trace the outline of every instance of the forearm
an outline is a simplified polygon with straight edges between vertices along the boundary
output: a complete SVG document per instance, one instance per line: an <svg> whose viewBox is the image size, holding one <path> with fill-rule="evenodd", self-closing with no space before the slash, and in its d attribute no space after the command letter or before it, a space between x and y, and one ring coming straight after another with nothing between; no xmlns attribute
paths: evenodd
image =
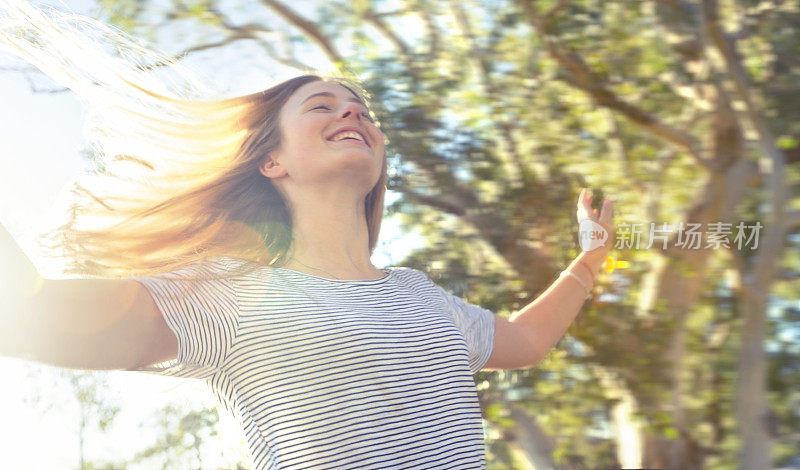
<svg viewBox="0 0 800 470"><path fill-rule="evenodd" d="M21 335L22 320L30 304L31 300L41 287L43 280L36 268L7 230L0 223L0 354L12 354L18 352Z"/></svg>
<svg viewBox="0 0 800 470"><path fill-rule="evenodd" d="M540 353L542 359L557 344L577 315L587 296L586 291L578 281L569 275L563 275L551 284L546 291L511 317L509 321L530 328L537 342L541 346ZM605 258L605 254L597 251L580 253L566 269L579 277L587 287L591 288Z"/></svg>

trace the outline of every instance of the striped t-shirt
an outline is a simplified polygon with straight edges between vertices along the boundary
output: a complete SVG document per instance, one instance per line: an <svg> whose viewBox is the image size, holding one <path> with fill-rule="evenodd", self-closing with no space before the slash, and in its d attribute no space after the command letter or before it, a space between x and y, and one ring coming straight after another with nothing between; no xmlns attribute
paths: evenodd
<svg viewBox="0 0 800 470"><path fill-rule="evenodd" d="M135 370L205 380L223 407L234 415L243 429L255 469L485 469L485 449L481 410L473 375L486 364L493 348L494 316L491 311L469 303L439 287L424 272L408 267L387 267L383 278L368 280L334 280L288 269L262 266L255 272L230 279L191 281L174 276L193 272L192 266L158 276L132 277L148 289L180 344L176 360ZM243 260L224 257L212 260L211 266L227 271Z"/></svg>

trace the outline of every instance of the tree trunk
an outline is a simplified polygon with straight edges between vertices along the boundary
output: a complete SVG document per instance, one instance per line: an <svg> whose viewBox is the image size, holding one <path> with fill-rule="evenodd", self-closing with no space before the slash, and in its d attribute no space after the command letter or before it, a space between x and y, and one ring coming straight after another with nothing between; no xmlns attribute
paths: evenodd
<svg viewBox="0 0 800 470"><path fill-rule="evenodd" d="M80 405L80 410L81 416L80 420L78 437L79 439L79 450L80 470L86 470L85 451L85 435L86 421L85 412L82 402Z"/></svg>
<svg viewBox="0 0 800 470"><path fill-rule="evenodd" d="M622 468L642 468L642 435L641 424L635 418L635 411L639 408L635 398L624 382L613 376L608 372L596 367L596 374L600 379L610 399L619 399L618 403L612 408L611 413L612 427L617 448L617 461Z"/></svg>
<svg viewBox="0 0 800 470"><path fill-rule="evenodd" d="M544 430L539 426L534 417L522 408L509 402L508 409L510 413L510 417L514 422L514 427L512 431L514 438L512 445L522 451L531 468L535 470L551 470L556 468L552 456L554 446Z"/></svg>
<svg viewBox="0 0 800 470"><path fill-rule="evenodd" d="M767 470L771 461L770 451L774 439L771 428L771 414L766 401L766 357L763 345L766 334L766 310L769 287L754 281L751 285L743 284L741 291L742 299L741 307L742 319L742 342L738 364L737 384L735 397L737 422L743 446L740 453L741 470Z"/></svg>
<svg viewBox="0 0 800 470"><path fill-rule="evenodd" d="M708 240L703 236L709 223L719 222L730 223L735 210L744 197L745 190L753 180L754 168L751 163L742 158L744 138L728 97L722 88L717 85L716 105L712 132L713 161L725 168L721 173L709 173L709 179L686 218L686 223L699 223L702 230L698 249L675 246L677 236L669 240L665 256L657 258L651 275L654 280L650 292L644 291L637 309L642 316L653 315L667 319L674 319L674 327L666 357L667 365L670 371L670 404L662 403L661 408L670 411L678 439L668 439L662 436L648 436L645 442L645 466L662 467L669 470L700 470L703 465L702 448L691 432L692 424L688 422L683 402L686 380L683 361L685 356L686 322L691 309L707 285L705 273L713 250L724 247L708 247ZM663 302L663 311L655 312L655 308Z"/></svg>

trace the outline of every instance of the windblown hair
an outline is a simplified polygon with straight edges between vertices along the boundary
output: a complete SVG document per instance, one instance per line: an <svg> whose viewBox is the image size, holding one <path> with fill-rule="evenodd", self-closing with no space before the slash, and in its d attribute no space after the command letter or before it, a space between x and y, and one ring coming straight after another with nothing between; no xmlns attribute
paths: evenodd
<svg viewBox="0 0 800 470"><path fill-rule="evenodd" d="M368 104L368 94L352 78L322 74L304 74L253 94L223 99L187 68L145 46L122 31L88 17L43 7L35 8L20 1L0 0L0 47L40 69L57 83L71 89L88 111L83 133L100 171L83 174L69 182L70 197L63 211L65 219L40 237L39 244L48 255L64 259L64 274L86 277L115 278L161 274L221 256L243 259L244 271L237 269L227 275L242 274L263 265L280 266L286 262L292 239L291 208L270 180L258 171L270 152L280 145L279 112L293 92L306 83L319 80L336 81ZM382 220L387 168L384 154L382 175L364 200L369 236L369 252L375 250ZM112 46L118 55L111 55L102 48L104 43ZM167 73L166 78L155 78L156 72Z"/></svg>

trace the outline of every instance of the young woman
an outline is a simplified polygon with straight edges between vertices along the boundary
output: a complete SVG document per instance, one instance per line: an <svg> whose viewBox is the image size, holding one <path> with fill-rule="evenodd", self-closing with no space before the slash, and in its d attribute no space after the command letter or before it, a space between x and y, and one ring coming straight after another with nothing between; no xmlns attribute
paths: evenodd
<svg viewBox="0 0 800 470"><path fill-rule="evenodd" d="M351 80L309 74L290 79L261 92L229 99L189 100L191 93L210 93L173 63L172 70L195 87L179 93L145 77L131 62L101 54L88 31L109 35L119 47L151 57L127 37L87 18L48 13L21 4L6 10L0 44L75 91L95 114L88 135L105 170L75 182L68 220L50 235L76 279L43 279L6 231L0 230L0 276L6 277L0 343L3 353L63 367L134 370L204 380L243 427L255 469L484 468L485 459L480 407L472 375L480 370L531 367L557 342L577 312L605 256L605 249L584 252L549 290L510 321L446 292L421 271L403 267L376 268L369 260L379 236L386 180L385 137L370 111L366 94ZM582 192L578 215L611 228L610 204L598 215Z"/></svg>

